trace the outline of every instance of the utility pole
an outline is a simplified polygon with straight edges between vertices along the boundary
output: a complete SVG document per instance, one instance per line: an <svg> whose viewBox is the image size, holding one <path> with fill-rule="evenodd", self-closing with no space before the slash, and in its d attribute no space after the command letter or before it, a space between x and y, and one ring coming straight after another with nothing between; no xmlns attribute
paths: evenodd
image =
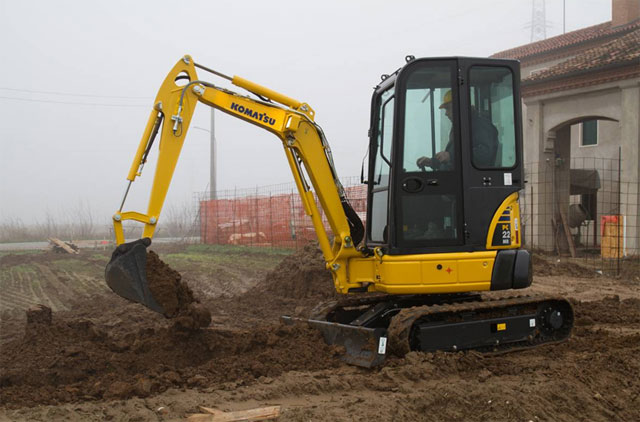
<svg viewBox="0 0 640 422"><path fill-rule="evenodd" d="M214 110L212 107L211 112L210 125L210 129L205 128L197 126L192 126L193 130L194 129L202 130L210 134L210 171L209 194L209 199L216 199L217 183L216 173L217 165L216 167L217 153L217 145L215 135L215 119Z"/></svg>
<svg viewBox="0 0 640 422"><path fill-rule="evenodd" d="M215 136L215 118L214 109L211 107L210 137L210 195L210 199L216 199L217 184L216 175L216 170L217 148Z"/></svg>

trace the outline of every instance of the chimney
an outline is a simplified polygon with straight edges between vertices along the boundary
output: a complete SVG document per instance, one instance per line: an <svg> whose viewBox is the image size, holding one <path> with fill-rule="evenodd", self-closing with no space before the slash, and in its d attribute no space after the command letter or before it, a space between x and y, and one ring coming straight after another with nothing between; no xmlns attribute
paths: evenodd
<svg viewBox="0 0 640 422"><path fill-rule="evenodd" d="M612 26L614 27L626 24L640 18L640 0L612 0Z"/></svg>

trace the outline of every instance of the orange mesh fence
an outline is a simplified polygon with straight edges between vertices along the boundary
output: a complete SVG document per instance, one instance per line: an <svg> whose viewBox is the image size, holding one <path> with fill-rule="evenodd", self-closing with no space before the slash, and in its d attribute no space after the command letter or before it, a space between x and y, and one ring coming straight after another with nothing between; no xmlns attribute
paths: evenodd
<svg viewBox="0 0 640 422"><path fill-rule="evenodd" d="M248 189L216 192L216 199L210 199L205 196L199 200L200 224L200 234L202 243L297 248L317 238L311 219L306 213L294 184L286 184ZM364 222L366 215L366 186L359 183L358 177L343 180L347 197L355 210ZM316 202L322 215L325 229L330 235L330 226L316 198Z"/></svg>

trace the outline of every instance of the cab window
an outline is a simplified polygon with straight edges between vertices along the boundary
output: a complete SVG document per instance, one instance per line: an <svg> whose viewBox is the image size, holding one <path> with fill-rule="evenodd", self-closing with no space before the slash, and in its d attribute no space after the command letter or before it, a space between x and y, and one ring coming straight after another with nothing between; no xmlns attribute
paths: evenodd
<svg viewBox="0 0 640 422"><path fill-rule="evenodd" d="M371 182L371 203L370 240L374 242L387 242L387 234L386 230L387 224L390 171L391 150L393 139L394 105L395 105L394 88L392 87L380 95L379 104L377 112L378 119L376 127L377 132L376 141L376 150L373 168L373 176Z"/></svg>
<svg viewBox="0 0 640 422"><path fill-rule="evenodd" d="M472 162L475 167L480 169L513 168L516 164L516 133L514 112L515 108L513 90L513 75L510 69L506 67L486 66L472 66L469 73L470 117Z"/></svg>
<svg viewBox="0 0 640 422"><path fill-rule="evenodd" d="M454 158L455 152L452 127L453 109L451 78L451 70L448 65L433 66L417 71L408 78L405 101L403 172L426 171L426 172L453 170L455 162Z"/></svg>

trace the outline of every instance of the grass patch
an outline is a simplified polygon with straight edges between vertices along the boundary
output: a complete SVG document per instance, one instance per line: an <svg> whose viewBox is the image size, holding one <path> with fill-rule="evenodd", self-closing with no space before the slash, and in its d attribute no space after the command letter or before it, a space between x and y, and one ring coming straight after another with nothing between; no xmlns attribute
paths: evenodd
<svg viewBox="0 0 640 422"><path fill-rule="evenodd" d="M17 264L19 265L14 265L10 267L10 270L15 274L25 274L23 275L30 274L35 274L38 272L34 265L30 264Z"/></svg>
<svg viewBox="0 0 640 422"><path fill-rule="evenodd" d="M4 251L0 251L0 257L7 255L33 255L42 254L44 250L2 250Z"/></svg>
<svg viewBox="0 0 640 422"><path fill-rule="evenodd" d="M88 261L77 259L60 259L52 261L52 264L57 268L64 271L71 273L76 273L85 275L96 276L97 267L96 264Z"/></svg>
<svg viewBox="0 0 640 422"><path fill-rule="evenodd" d="M38 274L37 268L31 264L18 264L0 270L0 290L3 290L15 287L15 282L22 282L35 279Z"/></svg>
<svg viewBox="0 0 640 422"><path fill-rule="evenodd" d="M245 255L249 254L266 255L276 255L282 257L292 254L294 250L286 248L272 248L253 246L231 245L220 245L198 244L194 244L187 247L187 252L201 252L225 254L234 254Z"/></svg>
<svg viewBox="0 0 640 422"><path fill-rule="evenodd" d="M285 257L294 251L282 248L269 248L245 246L227 245L190 245L182 252L178 252L162 254L161 258L170 265L176 268L195 265L199 267L205 268L212 265L235 266L240 266L258 270L271 269Z"/></svg>

